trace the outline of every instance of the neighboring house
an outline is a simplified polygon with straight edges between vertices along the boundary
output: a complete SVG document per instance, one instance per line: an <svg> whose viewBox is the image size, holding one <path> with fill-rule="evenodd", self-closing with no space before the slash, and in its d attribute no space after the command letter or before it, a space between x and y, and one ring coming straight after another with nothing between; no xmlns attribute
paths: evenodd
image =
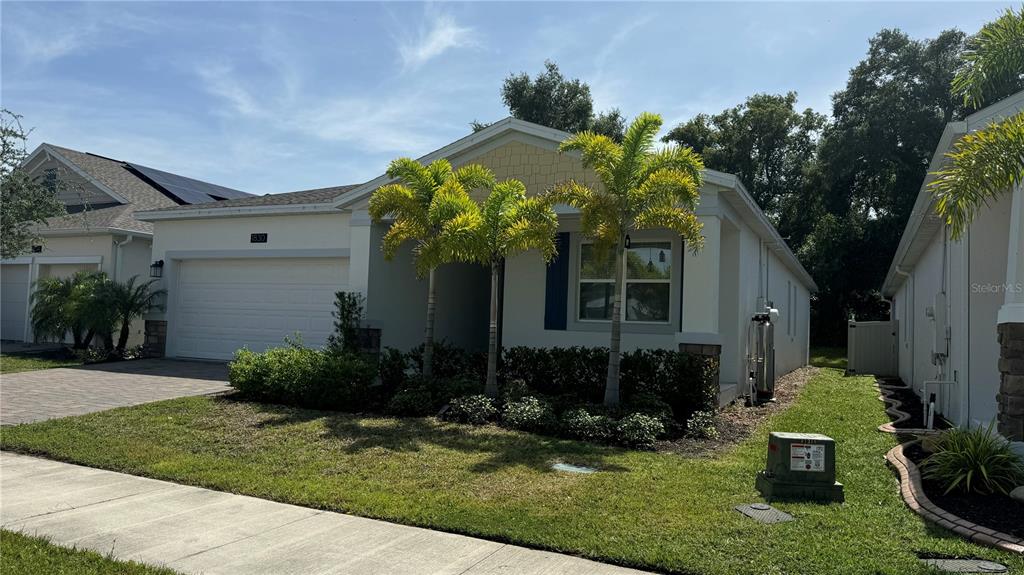
<svg viewBox="0 0 1024 575"><path fill-rule="evenodd" d="M195 203L212 202L227 198L248 197L246 193L142 166L43 143L25 161L22 168L56 190L69 215L49 219L37 229L45 241L23 257L0 261L0 340L31 341L30 310L30 294L36 282L44 277L66 277L83 270L102 270L114 279L122 281L133 276L149 281L153 225L135 218L135 212ZM132 343L142 343L142 323L132 331Z"/></svg>
<svg viewBox="0 0 1024 575"><path fill-rule="evenodd" d="M925 381L948 382L929 385L928 394L936 393L936 410L956 425L981 426L999 419L999 430L1005 437L1024 440L1024 356L1024 215L1024 201L1020 187L982 208L961 241L951 241L948 225L935 213L935 203L928 187L934 176L926 176L882 288L883 296L892 300L892 319L896 321L897 374L921 395ZM929 173L941 169L949 152L959 138L991 122L1024 111L1024 91L975 112L962 121L947 124L931 162ZM1000 333L1002 337L1002 351L1019 359L1001 358Z"/></svg>
<svg viewBox="0 0 1024 575"><path fill-rule="evenodd" d="M169 292L167 312L150 316L146 326L153 340L165 339L167 356L226 359L242 346L258 350L281 344L283 338L299 332L306 344L322 345L332 330L331 310L335 290L358 291L366 295L366 322L382 330L382 345L408 349L422 342L425 320L426 282L415 276L410 248L388 263L381 254L380 241L388 226L371 222L366 209L370 195L389 179L384 175L363 184L156 210L136 215L155 226L153 258L164 262L163 284ZM806 364L808 355L809 297L815 284L735 176L707 170L698 213L704 225L705 247L698 255L690 253L673 232L644 231L632 234L629 258L646 261L646 278L629 278L623 328L623 349L656 348L722 351L722 382L745 381L744 353L749 318L765 300L781 310L775 336L777 372L781 374ZM591 257L586 238L580 235L578 214L562 209L558 259L546 266L535 252L508 259L504 274L501 340L504 346L608 346L609 277L580 277ZM425 163L444 156L457 166L472 162L490 167L499 179L519 178L534 195L569 177L597 183L575 154L560 154L556 148L569 134L519 120L506 119L420 158ZM488 322L489 272L482 265L458 264L439 267L436 337L467 348L485 347Z"/></svg>

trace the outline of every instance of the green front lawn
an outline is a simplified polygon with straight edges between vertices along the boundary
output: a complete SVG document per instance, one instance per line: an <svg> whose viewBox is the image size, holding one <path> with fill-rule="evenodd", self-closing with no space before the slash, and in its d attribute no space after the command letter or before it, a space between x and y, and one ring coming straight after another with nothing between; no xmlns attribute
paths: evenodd
<svg viewBox="0 0 1024 575"><path fill-rule="evenodd" d="M285 408L216 398L187 398L5 429L0 444L4 448L173 481L583 555L602 560L667 571L708 574L923 574L916 553L981 556L1024 568L1024 559L967 543L942 530L930 528L902 504L894 476L881 457L896 440L873 429L886 419L870 377L844 377L838 369L824 369L807 384L794 406L776 416L752 438L715 459L691 459L671 454L633 452L487 427L476 428L443 423L431 418L389 419ZM753 486L755 474L764 463L767 429L826 433L837 440L839 478L846 486L846 504L779 503L799 520L767 527L734 512L733 506L760 500ZM603 471L589 476L554 472L548 466L556 461L597 466Z"/></svg>
<svg viewBox="0 0 1024 575"><path fill-rule="evenodd" d="M51 544L45 539L27 536L20 533L0 529L0 563L4 574L36 575L175 575L173 571L167 569L151 567L135 562L124 562L108 558L94 552L66 548Z"/></svg>
<svg viewBox="0 0 1024 575"><path fill-rule="evenodd" d="M847 365L847 352L846 348L836 347L819 347L810 349L810 364L817 367L837 368L846 370Z"/></svg>
<svg viewBox="0 0 1024 575"><path fill-rule="evenodd" d="M40 356L12 355L4 354L0 356L0 373L4 374L62 367L76 366L81 365L82 361L75 359L57 359Z"/></svg>

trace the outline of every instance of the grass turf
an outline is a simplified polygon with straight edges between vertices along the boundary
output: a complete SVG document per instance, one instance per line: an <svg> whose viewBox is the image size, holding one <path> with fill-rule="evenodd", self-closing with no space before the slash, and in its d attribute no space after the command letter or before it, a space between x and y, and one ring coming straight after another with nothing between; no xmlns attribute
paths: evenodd
<svg viewBox="0 0 1024 575"><path fill-rule="evenodd" d="M847 366L847 348L829 347L823 348L811 348L810 353L810 364L817 367L830 368L836 368L845 370Z"/></svg>
<svg viewBox="0 0 1024 575"><path fill-rule="evenodd" d="M67 548L51 544L45 539L6 530L0 530L0 562L4 574L36 575L175 575L173 571L161 568L152 567L135 562L127 562L114 560L94 552Z"/></svg>
<svg viewBox="0 0 1024 575"><path fill-rule="evenodd" d="M1024 571L1024 559L968 543L943 530L928 526L902 504L894 476L881 457L896 440L873 429L886 419L870 377L845 377L838 369L824 369L809 382L792 408L775 416L749 440L715 459L688 459L676 455L627 451L487 427L476 428L442 423L430 418L389 419L295 409L207 397L187 398L4 429L1 447L99 467L288 502L578 554L601 560L666 571L708 574L908 574L928 572L917 561L917 554L985 557ZM774 525L760 525L734 511L733 506L760 500L752 481L764 462L767 430L825 433L838 441L838 479L846 485L846 504L778 503L798 521ZM597 466L604 471L587 476L553 472L549 466L556 461Z"/></svg>
<svg viewBox="0 0 1024 575"><path fill-rule="evenodd" d="M38 356L11 355L5 354L0 356L0 373L4 374L55 368L81 365L81 361L74 359L57 359Z"/></svg>

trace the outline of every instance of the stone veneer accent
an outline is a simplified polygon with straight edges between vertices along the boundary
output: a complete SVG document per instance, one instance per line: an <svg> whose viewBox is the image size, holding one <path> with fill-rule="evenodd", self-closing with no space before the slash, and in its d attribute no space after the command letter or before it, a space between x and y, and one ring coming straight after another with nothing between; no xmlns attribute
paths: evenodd
<svg viewBox="0 0 1024 575"><path fill-rule="evenodd" d="M1012 441L1024 441L1024 323L1004 323L998 325L998 338L1000 346L999 370L1001 374L1000 391L997 396L998 406L998 432Z"/></svg>
<svg viewBox="0 0 1024 575"><path fill-rule="evenodd" d="M165 356L167 329L167 322L163 320L145 320L145 324L144 331L145 335L144 346L144 356L148 358L157 358Z"/></svg>

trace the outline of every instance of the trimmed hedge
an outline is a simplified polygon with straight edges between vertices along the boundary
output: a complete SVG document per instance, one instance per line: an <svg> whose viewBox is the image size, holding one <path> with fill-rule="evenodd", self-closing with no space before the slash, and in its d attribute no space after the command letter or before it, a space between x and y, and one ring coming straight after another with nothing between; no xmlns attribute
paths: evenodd
<svg viewBox="0 0 1024 575"><path fill-rule="evenodd" d="M258 353L243 349L236 352L234 360L229 364L229 384L244 396L261 401L313 408L353 411L364 411L371 403L370 389L376 374L375 367L356 356L293 345Z"/></svg>
<svg viewBox="0 0 1024 575"><path fill-rule="evenodd" d="M620 388L624 402L629 403L634 396L655 397L669 406L676 421L685 423L695 411L716 411L719 390L717 380L718 362L716 358L688 354L670 350L639 350L621 354ZM540 348L514 347L504 350L502 374L506 380L522 379L528 388L537 393L550 396L576 396L583 402L600 403L603 399L606 376L608 349L598 347Z"/></svg>

